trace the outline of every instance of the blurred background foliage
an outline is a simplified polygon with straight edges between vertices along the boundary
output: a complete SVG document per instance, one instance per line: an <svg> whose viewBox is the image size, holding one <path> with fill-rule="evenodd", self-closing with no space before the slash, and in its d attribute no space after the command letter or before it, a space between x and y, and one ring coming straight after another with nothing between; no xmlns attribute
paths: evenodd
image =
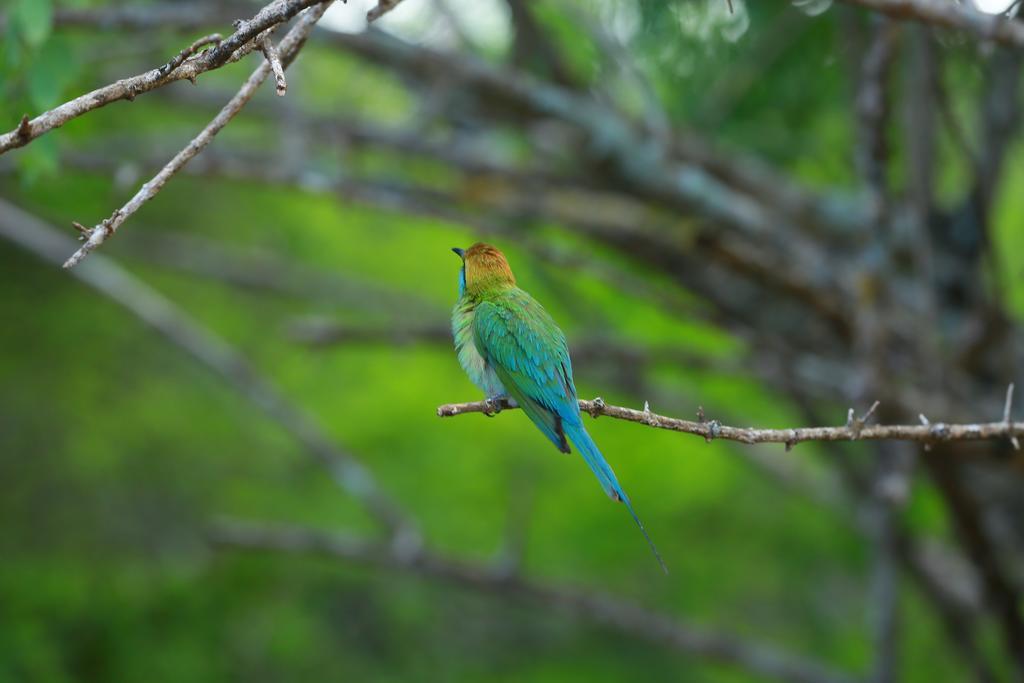
<svg viewBox="0 0 1024 683"><path fill-rule="evenodd" d="M269 87L220 135L195 173L178 176L102 250L229 342L361 461L418 522L430 547L480 563L494 562L521 533L525 573L548 580L599 588L712 628L763 640L855 673L871 670L870 547L851 519L779 484L739 445L697 439L606 419L586 423L633 499L673 573L663 579L625 512L606 500L579 459L558 455L520 413L438 420L436 405L478 398L447 343L405 331L444 326L456 293L458 261L448 250L485 237L505 250L521 284L554 314L572 342L674 352L641 364L589 352L575 363L580 395L691 418L698 408L731 423L781 427L805 424L807 416L778 389L737 368L750 343L695 314L705 302L623 252L565 228L557 215L497 234L483 230L486 215L414 215L336 188L337 182L412 183L469 201L492 190L486 177L468 183L445 164L371 144L351 144L309 121L358 120L456 146L459 120L438 124L412 78L337 48L326 35L365 13L355 0L335 7L290 72L288 97L278 100ZM7 242L0 245L0 681L464 681L761 680L743 669L719 666L542 606L395 571L291 554L239 553L209 545L209 528L224 517L374 533L374 525L286 433L221 380L117 305ZM656 97L668 128L685 128L727 153L756 156L811 188L860 197L853 98L870 19L848 6L767 1L719 0L563 0L529 5L532 17L559 56L556 68L536 54L517 54L512 12L504 1L408 0L376 29L430 48L524 70L584 93L601 86L623 114L642 120ZM0 159L0 196L58 226L101 221L203 126L256 64L254 56L200 78L105 107ZM4 127L102 84L161 64L191 39L227 24L130 30L55 22L56 12L104 6L98 1L7 0L0 53L0 119ZM1016 319L1024 309L1020 143L1012 142L994 206L989 287L1002 282L1006 308ZM901 589L901 681L963 680L967 670L919 593ZM952 114L964 118L969 142L981 135L969 123L993 51L957 34L936 36ZM948 516L928 478L915 478L902 520L914 533L953 543ZM936 206L959 203L972 170L946 130L937 134ZM872 451L856 446L828 450L806 443L785 456L814 471L830 470L835 459L865 464ZM514 164L531 157L518 129L497 117L483 156ZM895 119L890 157L894 195L906 190L902 124ZM325 321L370 335L317 345L303 338ZM995 627L980 629L980 647L1001 674L1010 671ZM577 262L594 261L657 294L643 297ZM677 241L693 239L690 218L656 210ZM637 75L608 57L609 40L631 56ZM577 162L555 152L544 167L554 173ZM822 405L841 424L846 406L838 396ZM537 244L559 258L538 260ZM246 17L259 5L233 4ZM991 416L941 415L949 421Z"/></svg>

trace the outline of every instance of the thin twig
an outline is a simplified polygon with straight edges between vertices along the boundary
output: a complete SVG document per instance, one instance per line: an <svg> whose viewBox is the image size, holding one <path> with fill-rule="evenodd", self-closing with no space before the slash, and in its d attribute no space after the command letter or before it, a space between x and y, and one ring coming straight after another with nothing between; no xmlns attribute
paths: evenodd
<svg viewBox="0 0 1024 683"><path fill-rule="evenodd" d="M193 55L202 47L213 44L218 44L224 40L220 33L214 33L198 39L184 49L176 56L166 64L158 69L165 74L170 73L181 65L185 60Z"/></svg>
<svg viewBox="0 0 1024 683"><path fill-rule="evenodd" d="M226 104L212 121L184 148L180 151L148 182L144 184L128 202L99 224L84 232L85 242L63 265L65 269L73 267L115 233L124 222L148 201L158 194L167 182L193 158L200 153L249 101L273 69L272 60L268 57L250 76L233 98ZM309 10L282 40L277 49L287 62L298 52L309 33L331 3L324 2L318 6Z"/></svg>
<svg viewBox="0 0 1024 683"><path fill-rule="evenodd" d="M258 12L251 20L238 22L236 32L218 43L215 47L189 59L184 59L174 68L166 70L178 57L162 66L139 75L121 80L78 97L20 124L17 128L0 136L0 154L15 148L20 147L77 117L118 100L132 100L137 96L176 81L186 79L193 81L201 74L239 59L258 47L253 40L267 29L288 21L305 8L326 2L323 0L275 0Z"/></svg>
<svg viewBox="0 0 1024 683"><path fill-rule="evenodd" d="M284 96L287 91L287 84L283 68L278 51L269 35L262 38L260 42L260 49L269 63L275 77L276 85L276 92L278 96Z"/></svg>
<svg viewBox="0 0 1024 683"><path fill-rule="evenodd" d="M751 444L764 443L781 443L791 447L798 443L809 441L897 440L922 442L971 441L1013 437L1024 435L1024 422L999 422L963 424L930 423L919 425L887 425L857 426L858 420L852 420L841 426L774 429L744 428L722 425L716 420L699 422L664 416L651 412L606 404L600 397L593 400L579 400L580 410L594 417L605 416L646 425L656 428L698 435L709 441L721 439ZM494 406L483 401L441 405L437 410L438 417L449 417L470 413L485 413L493 410ZM506 401L501 401L500 409L515 408Z"/></svg>
<svg viewBox="0 0 1024 683"><path fill-rule="evenodd" d="M394 9L399 4L404 0L378 0L378 4L366 13L367 21L371 22L375 21Z"/></svg>
<svg viewBox="0 0 1024 683"><path fill-rule="evenodd" d="M1008 386L1006 394L1006 397L1003 414L1003 423L1007 425L1011 424L1011 414L1013 395L1015 387L1014 383L1011 382ZM1010 437L1010 441L1015 450L1020 450L1020 446L1018 438L1015 435Z"/></svg>

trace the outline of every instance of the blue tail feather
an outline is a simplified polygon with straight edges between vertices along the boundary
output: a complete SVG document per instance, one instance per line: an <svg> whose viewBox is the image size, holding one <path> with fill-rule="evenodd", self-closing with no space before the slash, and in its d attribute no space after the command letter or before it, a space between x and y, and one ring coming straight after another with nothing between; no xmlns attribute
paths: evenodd
<svg viewBox="0 0 1024 683"><path fill-rule="evenodd" d="M628 497L619 484L613 471L584 427L581 421L575 424L563 424L564 430L567 437L576 447L601 484L605 492L610 498L623 502L626 506L630 514L640 529L663 571L668 575L668 569L660 554L635 511Z"/></svg>

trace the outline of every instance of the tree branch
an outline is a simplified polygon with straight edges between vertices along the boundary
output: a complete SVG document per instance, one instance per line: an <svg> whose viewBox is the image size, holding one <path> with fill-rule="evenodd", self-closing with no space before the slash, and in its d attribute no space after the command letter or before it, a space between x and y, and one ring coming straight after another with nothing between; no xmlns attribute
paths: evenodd
<svg viewBox="0 0 1024 683"><path fill-rule="evenodd" d="M746 670L770 678L793 683L850 683L853 678L812 661L728 634L712 631L615 596L526 578L491 567L469 563L423 549L415 555L399 556L390 548L343 534L322 532L294 526L264 525L233 521L220 523L212 531L212 540L219 545L244 550L321 554L375 567L407 572L516 601L524 599L544 607L559 609L627 634L722 664Z"/></svg>
<svg viewBox="0 0 1024 683"><path fill-rule="evenodd" d="M549 174L533 179L528 171L481 162L477 171L468 173L474 162L464 158L466 173L456 191L444 191L412 183L368 180L344 174L336 178L274 162L207 153L188 168L225 177L291 185L310 192L331 192L344 199L462 223L487 234L500 234L520 240L523 221L545 221L554 217L574 231L623 250L628 248L632 257L663 270L712 301L725 301L736 310L731 318L757 330L781 319L778 310L761 323L741 303L740 291L759 296L766 285L787 295L787 301L808 306L788 310L799 316L808 308L820 313L832 326L843 326L848 311L838 291L817 279L830 276L816 266L817 275L809 279L804 268L772 251L739 239L718 238L713 229L701 230L696 245L710 259L699 257L672 236L679 224L630 197L607 191L572 188L566 180ZM493 220L480 220L480 206L508 227L499 228ZM809 342L821 327L804 326L803 342ZM104 160L92 158L85 166L102 169L110 166ZM451 163L463 169L462 163L453 159ZM468 203L474 210L460 210Z"/></svg>
<svg viewBox="0 0 1024 683"><path fill-rule="evenodd" d="M367 12L367 21L372 22L380 18L398 6L403 0L378 0L377 5Z"/></svg>
<svg viewBox="0 0 1024 683"><path fill-rule="evenodd" d="M142 74L115 82L69 101L30 120L26 117L17 128L0 136L0 154L24 145L73 119L118 100L132 100L138 95L183 79L194 81L199 75L239 59L258 47L258 37L265 31L289 20L305 8L326 2L324 0L275 0L257 13L251 20L238 22L236 32L211 49L176 64L177 57L167 64Z"/></svg>
<svg viewBox="0 0 1024 683"><path fill-rule="evenodd" d="M684 214L695 214L715 223L718 236L742 235L745 244L758 237L759 266L785 264L758 274L767 283L785 279L784 288L800 291L813 300L830 308L832 318L840 318L840 285L834 272L825 272L816 265L829 260L818 244L797 233L776 206L766 205L742 191L737 191L700 166L673 158L660 141L644 134L633 122L590 98L510 70L497 68L466 56L454 57L385 36L362 34L332 34L327 40L343 49L402 72L432 80L457 81L465 91L474 93L506 118L525 115L562 121L585 135L586 143L573 152L600 170L606 186ZM777 252L773 238L786 232L785 250Z"/></svg>
<svg viewBox="0 0 1024 683"><path fill-rule="evenodd" d="M379 486L371 473L351 454L334 443L312 416L288 400L273 383L261 376L240 353L173 303L109 259L98 255L84 266L71 271L75 277L113 301L223 378L232 389L262 411L305 448L306 452L327 471L340 488L361 503L397 539L408 540L413 546L418 545L418 535L413 524ZM37 218L0 198L0 237L8 240L45 261L60 264L71 240Z"/></svg>
<svg viewBox="0 0 1024 683"><path fill-rule="evenodd" d="M592 400L579 400L580 410L594 417L605 416L646 425L655 428L681 432L702 436L708 441L722 439L750 444L767 443L781 443L789 447L805 441L836 441L891 440L914 441L924 443L997 439L1009 439L1024 435L1024 422L998 422L963 424L932 423L919 425L865 425L875 407L858 419L851 408L845 425L828 427L808 427L777 429L745 428L722 425L716 420L693 421L659 415L647 409L639 410L607 404L599 397ZM492 414L501 410L518 407L505 399L498 401L481 401L441 405L437 409L438 417L449 417L470 413Z"/></svg>
<svg viewBox="0 0 1024 683"><path fill-rule="evenodd" d="M266 58L252 74L235 95L203 130L168 162L149 182L145 183L128 202L99 224L88 229L75 222L85 242L63 265L65 269L73 267L115 233L122 224L141 207L160 192L166 183L192 159L206 148L214 138L238 113L252 97L271 72L280 72L277 93L283 95L283 70L296 55L313 27L330 5L332 0L327 0L307 12L283 39L277 49L269 48L269 36L264 36L256 41L264 50Z"/></svg>

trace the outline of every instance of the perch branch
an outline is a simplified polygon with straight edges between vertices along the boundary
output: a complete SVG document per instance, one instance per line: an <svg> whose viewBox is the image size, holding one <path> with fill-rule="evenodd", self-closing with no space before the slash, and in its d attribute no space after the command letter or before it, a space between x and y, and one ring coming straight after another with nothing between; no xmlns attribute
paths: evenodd
<svg viewBox="0 0 1024 683"><path fill-rule="evenodd" d="M180 54L166 64L142 74L121 80L80 96L29 120L25 117L15 129L0 136L0 154L22 146L77 117L118 100L132 100L138 95L183 79L193 81L201 74L239 59L258 47L256 40L265 31L289 20L305 8L321 3L325 0L275 0L262 9L250 20L238 22L234 33L211 49L189 58L182 58Z"/></svg>
<svg viewBox="0 0 1024 683"><path fill-rule="evenodd" d="M259 525L237 521L224 521L211 530L213 543L241 550L317 554L390 570L403 571L516 601L525 600L547 607L554 607L629 635L722 664L757 673L762 676L792 683L835 683L853 681L852 677L777 649L690 623L613 595L544 582L509 573L501 568L466 562L424 549L413 555L398 556L393 549L346 535L283 525Z"/></svg>
<svg viewBox="0 0 1024 683"><path fill-rule="evenodd" d="M1024 422L1001 421L984 423L962 424L933 423L918 425L865 425L873 410L860 418L855 418L851 408L846 424L840 426L773 429L745 428L722 425L716 420L693 421L659 415L647 409L639 410L607 404L599 397L592 400L579 400L580 410L594 417L605 416L646 425L652 427L702 436L708 441L722 439L750 444L767 443L781 443L789 447L801 442L816 441L899 440L926 443L956 441L970 441L1018 437L1024 435ZM441 405L437 410L438 417L449 417L469 413L492 413L498 410L518 407L504 399L498 402L479 401Z"/></svg>
<svg viewBox="0 0 1024 683"><path fill-rule="evenodd" d="M75 222L74 227L81 233L84 243L63 265L65 269L73 267L115 233L122 224L141 207L160 192L166 183L192 159L208 146L213 139L238 113L253 96L272 71L281 70L281 77L278 82L278 93L282 95L283 73L282 59L286 66L301 47L312 28L329 6L331 2L324 2L319 6L307 12L285 37L276 50L266 51L267 58L250 76L241 88L204 129L169 161L149 182L145 183L128 202L99 224L88 229ZM268 43L270 38L264 37L261 42Z"/></svg>

